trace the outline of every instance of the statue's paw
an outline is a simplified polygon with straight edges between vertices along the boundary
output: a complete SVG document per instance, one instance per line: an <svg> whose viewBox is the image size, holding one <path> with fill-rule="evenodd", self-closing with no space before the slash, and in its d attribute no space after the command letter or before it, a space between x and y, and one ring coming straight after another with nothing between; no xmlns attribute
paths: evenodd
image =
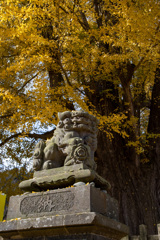
<svg viewBox="0 0 160 240"><path fill-rule="evenodd" d="M73 159L65 161L64 166L69 166L74 165L75 161Z"/></svg>
<svg viewBox="0 0 160 240"><path fill-rule="evenodd" d="M46 160L48 161L45 161L42 168L44 169L42 170L45 170L53 168L53 165L51 160Z"/></svg>
<svg viewBox="0 0 160 240"><path fill-rule="evenodd" d="M40 170L42 165L42 159L34 159L33 162L33 169L36 171Z"/></svg>

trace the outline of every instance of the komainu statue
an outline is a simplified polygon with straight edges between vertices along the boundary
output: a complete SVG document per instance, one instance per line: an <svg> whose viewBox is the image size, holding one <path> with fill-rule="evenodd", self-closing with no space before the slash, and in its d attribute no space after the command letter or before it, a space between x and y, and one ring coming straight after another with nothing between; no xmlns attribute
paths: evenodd
<svg viewBox="0 0 160 240"><path fill-rule="evenodd" d="M96 164L94 160L94 153L97 147L97 129L98 121L95 117L91 115L86 112L80 111L71 111L73 112L65 111L67 112L59 113L58 116L60 121L59 122L52 138L45 143L44 141L41 141L36 145L34 155L33 164L33 168L35 171L73 165L83 162L91 169L96 169Z"/></svg>
<svg viewBox="0 0 160 240"><path fill-rule="evenodd" d="M110 188L110 184L103 178L97 174L96 169L96 164L94 160L94 152L96 151L97 145L98 120L93 116L86 112L80 111L71 111L73 112L66 111L58 114L59 122L54 132L53 137L49 140L45 141L41 141L36 145L33 157L33 167L34 171L33 178L28 180L22 181L19 186L22 190L29 191L44 191L50 189L54 189L67 187L71 185L80 184L78 183L84 184L91 183L98 187L105 189Z"/></svg>

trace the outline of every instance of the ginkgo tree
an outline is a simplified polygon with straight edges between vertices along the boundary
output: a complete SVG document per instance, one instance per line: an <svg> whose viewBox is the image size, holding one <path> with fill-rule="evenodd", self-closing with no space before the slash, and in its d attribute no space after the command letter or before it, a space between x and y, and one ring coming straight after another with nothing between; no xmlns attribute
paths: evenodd
<svg viewBox="0 0 160 240"><path fill-rule="evenodd" d="M20 162L22 157L31 156L33 142L39 139L46 139L52 137L57 120L57 112L80 109L95 115L100 120L98 140L98 147L95 157L98 167L97 172L110 181L112 187L110 194L118 200L120 211L120 221L129 225L131 234L138 234L138 226L146 223L150 235L156 232L156 225L160 220L160 105L160 101L159 30L159 1L155 0L64 0L1 0L0 5L0 113L1 139L0 146L2 147L1 158L2 164L4 155Z"/></svg>

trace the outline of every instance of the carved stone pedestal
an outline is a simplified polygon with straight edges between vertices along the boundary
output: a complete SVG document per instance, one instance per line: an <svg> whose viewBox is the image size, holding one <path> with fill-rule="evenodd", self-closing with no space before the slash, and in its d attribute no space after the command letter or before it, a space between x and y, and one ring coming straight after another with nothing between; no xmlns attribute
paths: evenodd
<svg viewBox="0 0 160 240"><path fill-rule="evenodd" d="M22 190L27 191L41 191L49 189L63 188L73 184L77 182L81 181L85 183L94 181L95 186L106 190L110 189L110 183L106 180L100 176L98 175L96 171L87 167L84 163L79 163L81 164L77 164L70 166L65 166L57 168L49 169L45 170L37 171L34 172L33 179L26 180L21 182L19 186Z"/></svg>
<svg viewBox="0 0 160 240"><path fill-rule="evenodd" d="M0 235L5 239L17 239L29 240L33 239L38 240L73 240L71 239L96 240L120 239L128 234L128 227L125 225L118 222L118 209L116 200L110 197L106 192L94 187L90 185L79 185L81 186L67 188L35 193L27 193L20 196L12 196L10 199L7 217L7 222L0 222Z"/></svg>

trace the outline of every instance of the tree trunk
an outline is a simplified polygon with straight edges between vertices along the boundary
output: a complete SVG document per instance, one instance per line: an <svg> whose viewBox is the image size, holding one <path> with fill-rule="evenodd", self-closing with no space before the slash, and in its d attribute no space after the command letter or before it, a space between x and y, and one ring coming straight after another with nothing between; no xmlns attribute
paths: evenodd
<svg viewBox="0 0 160 240"><path fill-rule="evenodd" d="M130 149L127 147L125 147L125 142L120 136L116 135L112 141L107 140L104 133L100 132L98 138L98 146L97 150L96 155L98 159L98 173L105 178L111 183L111 195L117 199L119 203L120 215L120 221L126 224L130 227L130 234L132 235L139 234L138 230L140 224L146 224L148 228L148 234L156 234L156 225L160 219L160 215L158 212L158 201L155 190L156 182L159 177L158 169L155 163L149 163L151 162L145 164L141 163L137 169L134 163L130 157Z"/></svg>
<svg viewBox="0 0 160 240"><path fill-rule="evenodd" d="M143 224L147 225L149 235L157 234L157 224L160 220L160 137L149 138L148 152L146 150L147 157L149 161L145 163L141 162L137 166L134 160L135 155L133 153L133 149L127 146L127 141L117 134L116 133L111 141L107 139L105 133L99 131L98 140L98 147L96 153L98 169L97 168L98 173L111 183L111 195L117 199L119 203L120 215L120 221L126 224L130 227L130 235L139 235L139 225ZM160 70L157 69L151 102L149 124L148 131L152 134L160 134L160 100L159 96L160 90Z"/></svg>

